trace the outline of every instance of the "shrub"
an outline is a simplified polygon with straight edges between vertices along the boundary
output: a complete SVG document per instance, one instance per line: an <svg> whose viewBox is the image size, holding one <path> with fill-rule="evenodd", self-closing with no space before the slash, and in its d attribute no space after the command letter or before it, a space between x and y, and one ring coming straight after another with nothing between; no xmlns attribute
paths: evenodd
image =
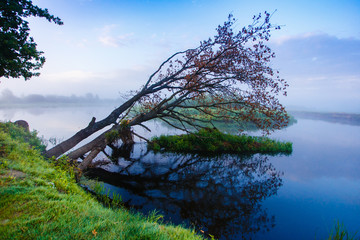
<svg viewBox="0 0 360 240"><path fill-rule="evenodd" d="M9 134L12 139L20 141L24 141L28 143L29 143L29 145L35 149L36 149L43 153L46 149L46 147L43 140L38 137L37 134L39 134L35 130L31 132L26 131L25 129L10 122L5 122L7 123L1 123L0 126L0 130Z"/></svg>

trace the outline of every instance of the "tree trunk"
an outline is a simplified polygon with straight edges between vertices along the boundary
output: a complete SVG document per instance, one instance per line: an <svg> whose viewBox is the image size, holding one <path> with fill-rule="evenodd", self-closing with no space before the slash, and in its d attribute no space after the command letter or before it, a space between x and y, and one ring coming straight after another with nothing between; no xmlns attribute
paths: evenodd
<svg viewBox="0 0 360 240"><path fill-rule="evenodd" d="M99 154L102 149L101 147L96 147L98 148L93 149L87 157L79 164L78 168L82 171L87 168L88 165L91 164L92 160Z"/></svg>
<svg viewBox="0 0 360 240"><path fill-rule="evenodd" d="M107 140L105 136L106 134L107 133L114 130L119 131L119 136L122 141L124 145L130 145L134 144L134 141L132 133L129 126L123 129L122 130L122 126L116 125L111 128L100 135L90 142L79 148L73 151L68 154L68 157L72 159L77 159L83 156L88 152L94 149L99 147L103 149L104 149L109 142L107 142Z"/></svg>
<svg viewBox="0 0 360 240"><path fill-rule="evenodd" d="M73 159L77 159L83 156L88 152L91 151L96 148L105 148L107 143L106 142L105 134L111 130L108 130L90 142L79 148L74 151L70 152L68 155L69 158Z"/></svg>
<svg viewBox="0 0 360 240"><path fill-rule="evenodd" d="M123 142L124 144L128 144L130 145L134 143L133 136L131 130L131 126L137 125L154 118L155 115L156 117L156 111L152 111L146 114L141 114L136 117L130 121L128 125L124 127L125 126L116 125L114 126L110 129L106 131L90 142L72 152L68 153L68 157L72 159L77 159L83 156L88 152L100 147L100 148L104 149L108 143L105 136L106 134L107 133L114 130L119 131L120 138Z"/></svg>
<svg viewBox="0 0 360 240"><path fill-rule="evenodd" d="M72 159L79 159L77 158L84 156L87 152L91 151L79 165L78 168L82 171L86 169L91 163L94 158L100 153L100 151L104 150L107 144L109 143L106 138L106 133L115 130L119 131L120 138L122 141L124 145L131 146L134 144L133 136L130 127L126 127L124 128L118 125L115 126L100 135L92 141L88 143L76 150L68 154L68 157Z"/></svg>
<svg viewBox="0 0 360 240"><path fill-rule="evenodd" d="M126 145L133 145L135 143L133 134L130 127L126 127L122 129L121 129L119 133L119 137L125 146Z"/></svg>
<svg viewBox="0 0 360 240"><path fill-rule="evenodd" d="M90 136L94 133L100 130L109 125L114 124L121 114L133 105L133 103L139 99L147 93L143 91L137 94L129 100L116 109L109 115L104 119L96 123L94 117L87 127L79 131L74 135L68 139L55 146L47 151L46 154L47 157L58 157L66 152L75 146L80 142Z"/></svg>

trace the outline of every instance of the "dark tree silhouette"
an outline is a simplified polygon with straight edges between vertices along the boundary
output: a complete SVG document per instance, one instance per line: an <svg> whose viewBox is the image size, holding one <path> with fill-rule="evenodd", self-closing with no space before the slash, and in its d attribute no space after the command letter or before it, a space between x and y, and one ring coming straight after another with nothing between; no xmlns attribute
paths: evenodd
<svg viewBox="0 0 360 240"><path fill-rule="evenodd" d="M37 45L32 37L28 36L30 30L28 22L23 19L31 16L38 17L42 17L61 26L63 23L59 18L50 14L47 9L42 9L32 4L32 1L28 0L1 0L0 3L0 77L4 77L8 78L11 77L16 78L23 77L27 80L34 76L39 76L40 73L34 71L41 69L45 61L45 57L41 56L43 52L37 50Z"/></svg>

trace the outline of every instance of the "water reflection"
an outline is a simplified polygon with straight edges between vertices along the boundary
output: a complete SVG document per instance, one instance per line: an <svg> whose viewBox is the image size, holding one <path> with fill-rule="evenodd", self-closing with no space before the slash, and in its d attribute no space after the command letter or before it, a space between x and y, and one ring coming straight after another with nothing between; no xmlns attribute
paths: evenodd
<svg viewBox="0 0 360 240"><path fill-rule="evenodd" d="M86 173L88 177L96 177L100 180L115 186L113 190L121 194L126 203L135 208L145 212L152 209L157 209L165 216L165 220L169 220L174 223L184 223L189 226L193 226L197 229L221 239L248 239L259 231L265 232L274 227L275 221L274 216L268 216L266 209L262 209L262 201L268 197L275 194L282 184L281 175L268 160L267 156L259 155L246 156L232 155L223 155L214 157L194 155L183 155L168 153L159 153L155 154L151 151L147 151L144 145L136 144L135 149L113 152L113 156L117 159L115 163L105 166L101 169L93 169Z"/></svg>

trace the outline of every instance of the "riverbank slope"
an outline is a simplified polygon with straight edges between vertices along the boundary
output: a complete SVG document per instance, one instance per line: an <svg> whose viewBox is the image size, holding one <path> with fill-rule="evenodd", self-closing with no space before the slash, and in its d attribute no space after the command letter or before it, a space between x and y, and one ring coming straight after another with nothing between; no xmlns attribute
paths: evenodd
<svg viewBox="0 0 360 240"><path fill-rule="evenodd" d="M37 140L30 146L29 139L35 136L24 131L8 123L0 123L0 239L203 239L192 231L183 228L179 226L165 225L159 223L159 216L153 215L146 217L139 214L134 214L123 208L106 208L91 195L78 186L69 172L57 167L45 160L40 151Z"/></svg>

